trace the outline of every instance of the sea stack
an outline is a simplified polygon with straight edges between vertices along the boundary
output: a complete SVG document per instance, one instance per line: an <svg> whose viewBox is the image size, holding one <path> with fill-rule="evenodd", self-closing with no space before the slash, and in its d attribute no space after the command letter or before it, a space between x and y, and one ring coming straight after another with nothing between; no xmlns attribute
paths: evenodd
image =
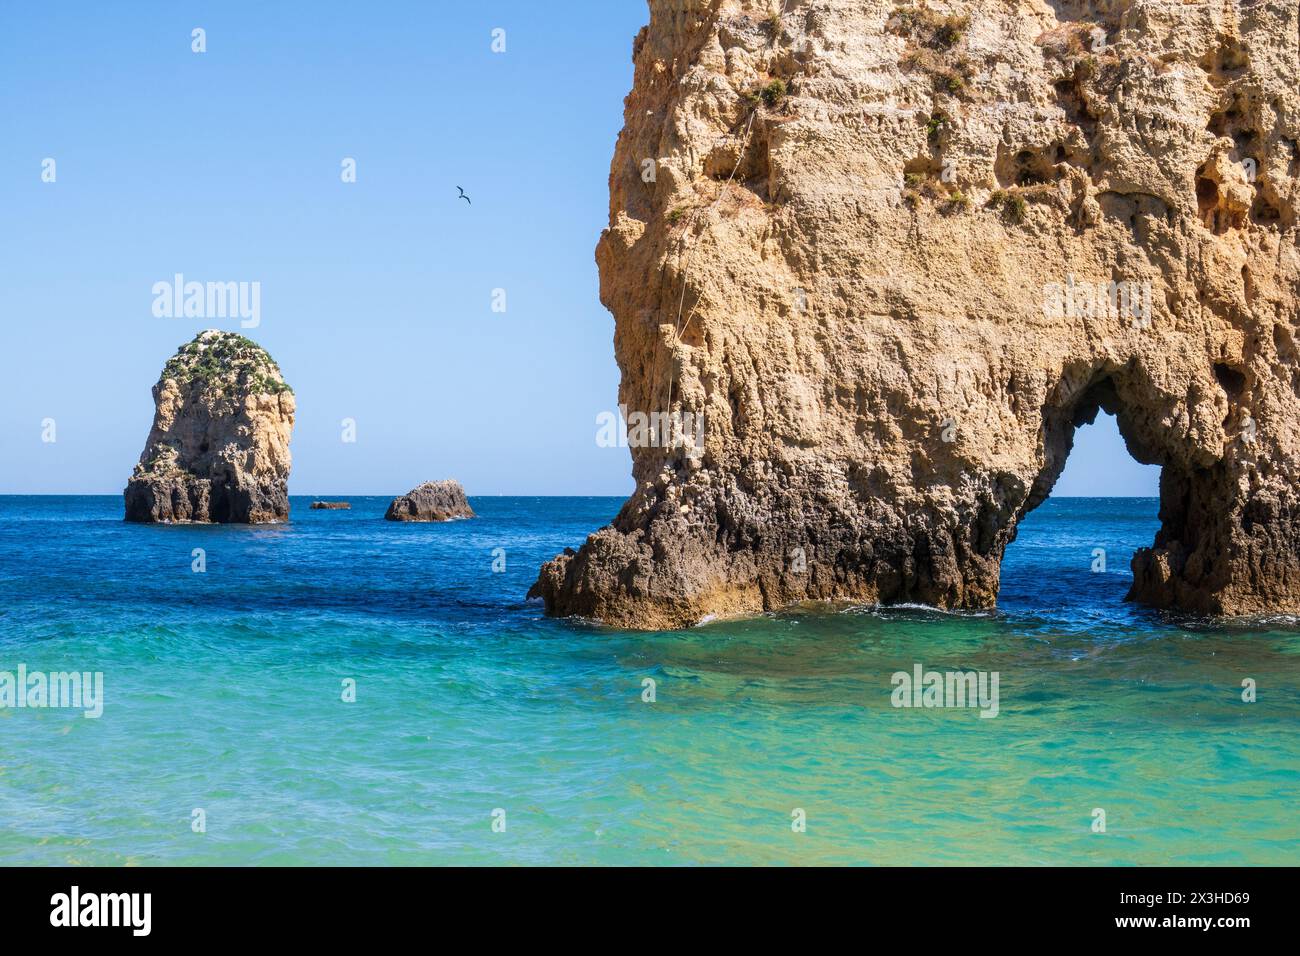
<svg viewBox="0 0 1300 956"><path fill-rule="evenodd" d="M1300 267L1295 186L1300 165L1300 80L1295 53L1300 10L1295 4L965 2L934 7L853 0L817 0L777 14L768 0L650 0L650 22L633 44L635 76L610 174L611 219L597 249L602 302L613 312L621 404L631 416L658 416L669 425L629 439L636 488L611 525L545 566L531 592L555 615L579 615L630 628L684 627L709 615L742 615L820 599L987 609L998 595L1001 559L1022 518L1046 499L1065 464L1078 426L1112 412L1133 458L1162 467L1158 535L1133 557L1132 600L1211 615L1300 612Z"/></svg>
<svg viewBox="0 0 1300 956"><path fill-rule="evenodd" d="M145 448L124 492L128 522L269 523L287 520L289 513L287 484L291 463L289 447L295 412L295 396L267 351L239 334L207 329L179 350L166 364L152 394L157 408Z"/></svg>
<svg viewBox="0 0 1300 956"><path fill-rule="evenodd" d="M393 499L385 515L386 520L409 522L437 522L460 518L475 517L469 505L464 491L459 482L452 480L436 482L425 482L407 494Z"/></svg>

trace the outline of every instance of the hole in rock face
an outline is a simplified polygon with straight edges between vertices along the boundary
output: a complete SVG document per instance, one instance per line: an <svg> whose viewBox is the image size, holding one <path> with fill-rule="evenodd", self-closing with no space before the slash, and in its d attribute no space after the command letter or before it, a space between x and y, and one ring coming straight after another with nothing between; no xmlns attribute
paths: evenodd
<svg viewBox="0 0 1300 956"><path fill-rule="evenodd" d="M1281 220L1282 216L1281 210L1262 196L1257 196L1252 205L1250 213L1252 221L1263 225L1276 224Z"/></svg>
<svg viewBox="0 0 1300 956"><path fill-rule="evenodd" d="M229 488L225 486L219 486L213 485L209 507L209 514L210 520L220 523L226 523L230 521L233 513L233 506Z"/></svg>
<svg viewBox="0 0 1300 956"><path fill-rule="evenodd" d="M1225 363L1216 363L1213 368L1215 378L1230 398L1238 398L1245 388L1246 378L1243 372Z"/></svg>
<svg viewBox="0 0 1300 956"><path fill-rule="evenodd" d="M209 450L209 442L205 440L205 441L201 443L199 450L200 454L206 454Z"/></svg>
<svg viewBox="0 0 1300 956"><path fill-rule="evenodd" d="M1057 143L1040 149L1024 148L1012 154L1001 150L995 162L994 172L999 184L1004 187L1013 186L1026 187L1046 184L1059 180L1061 173L1056 164L1064 160L1066 152L1063 144Z"/></svg>
<svg viewBox="0 0 1300 956"><path fill-rule="evenodd" d="M1198 212L1201 222L1215 234L1222 234L1233 228L1241 227L1244 220L1244 210L1240 214L1228 208L1218 183L1206 173L1206 165L1198 169L1195 184Z"/></svg>
<svg viewBox="0 0 1300 956"><path fill-rule="evenodd" d="M1090 108L1085 93L1085 77L1080 66L1073 77L1059 80L1054 85L1057 101L1066 114L1068 121L1079 128L1087 139L1091 140L1095 132L1097 117Z"/></svg>
<svg viewBox="0 0 1300 956"><path fill-rule="evenodd" d="M1288 362L1293 362L1297 354L1293 336L1284 325L1275 323L1273 327L1273 338L1274 346L1279 358Z"/></svg>
<svg viewBox="0 0 1300 956"><path fill-rule="evenodd" d="M932 199L940 199L946 191L941 187L943 168L939 161L930 157L916 157L905 163L903 171L903 182L905 190L914 192Z"/></svg>
<svg viewBox="0 0 1300 956"><path fill-rule="evenodd" d="M916 157L904 163L904 176L919 176L927 178L937 177L942 172L942 165L937 161L929 157Z"/></svg>
<svg viewBox="0 0 1300 956"><path fill-rule="evenodd" d="M703 174L716 182L729 182L749 189L765 199L769 191L769 154L767 138L763 131L755 128L747 139L744 135L732 135L714 147L704 159Z"/></svg>
<svg viewBox="0 0 1300 956"><path fill-rule="evenodd" d="M1206 53L1199 61L1199 65L1206 74L1206 78L1212 86L1222 88L1244 75L1250 64L1250 57L1248 49L1236 36L1220 37L1217 47Z"/></svg>
<svg viewBox="0 0 1300 956"><path fill-rule="evenodd" d="M1050 496L1020 520L1015 540L1006 548L1002 562L998 607L1013 613L1078 602L1081 597L1110 615L1123 602L1133 579L1129 565L1136 549L1150 546L1159 527L1160 466L1139 463L1130 453L1114 415L1098 409L1089 398L1080 409L1065 467L1050 486Z"/></svg>
<svg viewBox="0 0 1300 956"><path fill-rule="evenodd" d="M1196 194L1198 202L1198 207L1203 217L1215 209L1219 201L1219 192L1217 184L1211 179L1198 175L1196 182Z"/></svg>

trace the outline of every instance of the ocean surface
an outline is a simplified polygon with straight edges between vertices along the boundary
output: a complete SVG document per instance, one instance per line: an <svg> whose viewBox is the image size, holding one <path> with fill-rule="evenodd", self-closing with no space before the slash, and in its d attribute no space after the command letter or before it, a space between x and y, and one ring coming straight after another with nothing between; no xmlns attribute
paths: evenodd
<svg viewBox="0 0 1300 956"><path fill-rule="evenodd" d="M675 633L641 634L546 618L524 595L540 563L610 520L621 502L610 498L471 498L479 518L432 526L383 522L387 498L350 498L352 511L309 511L310 499L294 497L291 523L270 528L128 526L118 497L0 497L0 672L103 672L103 714L97 720L67 708L0 708L0 864L1300 864L1300 626L1291 618L1210 623L1126 605L1130 552L1154 539L1157 503L1149 499L1053 499L1028 517L1007 556L998 611L958 615L919 608L817 607ZM999 715L987 720L975 708L894 708L892 673L923 669L998 672ZM1242 701L1244 679L1256 681L1256 702ZM654 679L654 702L643 701L645 678Z"/></svg>

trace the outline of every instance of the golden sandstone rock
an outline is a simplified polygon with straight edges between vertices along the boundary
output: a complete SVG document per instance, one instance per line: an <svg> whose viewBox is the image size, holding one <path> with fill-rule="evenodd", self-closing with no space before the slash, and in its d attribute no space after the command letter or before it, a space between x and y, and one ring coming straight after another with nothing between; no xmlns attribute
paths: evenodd
<svg viewBox="0 0 1300 956"><path fill-rule="evenodd" d="M295 398L273 359L253 341L233 333L207 329L183 347L167 363L153 391L157 411L144 450L124 492L126 520L144 522L272 523L288 519L287 482L291 464L289 446L295 414Z"/></svg>
<svg viewBox="0 0 1300 956"><path fill-rule="evenodd" d="M1000 561L1020 519L1049 495L1080 425L1111 411L1134 458L1162 466L1159 535L1133 558L1133 600L1211 614L1300 611L1300 359L1297 354L1296 174L1300 171L1300 9L1294 3L987 1L906 5L880 0L788 0L785 7L737 0L650 0L651 21L634 42L635 79L612 166L610 223L597 248L602 300L614 315L621 404L640 412L706 416L704 449L653 441L631 449L637 489L611 525L545 566L533 591L553 614L579 614L626 627L673 627L820 598L987 608L997 597Z"/></svg>

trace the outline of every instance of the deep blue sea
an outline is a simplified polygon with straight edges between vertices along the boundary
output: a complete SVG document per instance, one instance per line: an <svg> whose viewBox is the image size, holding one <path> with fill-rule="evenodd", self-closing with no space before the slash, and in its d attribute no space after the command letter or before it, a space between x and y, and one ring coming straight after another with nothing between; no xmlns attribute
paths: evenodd
<svg viewBox="0 0 1300 956"><path fill-rule="evenodd" d="M1300 864L1300 628L1293 618L1215 622L1179 618L1123 603L1132 550L1154 539L1157 503L1147 499L1055 499L1029 515L1007 556L998 611L961 615L918 608L813 607L674 633L641 634L546 618L524 595L542 562L610 520L622 502L609 498L471 498L479 518L430 526L383 522L387 498L350 498L352 511L309 511L309 498L294 498L291 522L270 528L126 525L118 497L0 497L0 672L102 672L102 717L67 708L0 708L0 863L15 864ZM985 720L972 708L894 708L891 675L915 666L1000 674L999 716ZM1243 680L1255 681L1256 701L1243 701Z"/></svg>

